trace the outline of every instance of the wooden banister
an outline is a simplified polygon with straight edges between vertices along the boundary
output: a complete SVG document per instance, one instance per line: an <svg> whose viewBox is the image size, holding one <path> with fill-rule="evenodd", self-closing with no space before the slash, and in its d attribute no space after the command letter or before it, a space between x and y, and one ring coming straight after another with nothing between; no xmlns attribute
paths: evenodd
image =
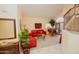
<svg viewBox="0 0 79 59"><path fill-rule="evenodd" d="M64 27L65 27L74 15L79 15L78 12L76 14L76 8L79 8L79 4L75 4L74 7L70 8L63 17L64 17Z"/></svg>

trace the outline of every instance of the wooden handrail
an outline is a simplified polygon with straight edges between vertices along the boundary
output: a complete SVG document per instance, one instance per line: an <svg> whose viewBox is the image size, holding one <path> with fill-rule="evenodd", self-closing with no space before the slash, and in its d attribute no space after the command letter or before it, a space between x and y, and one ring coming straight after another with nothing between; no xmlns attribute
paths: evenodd
<svg viewBox="0 0 79 59"><path fill-rule="evenodd" d="M70 12L72 8L71 8L65 13L64 17Z"/></svg>
<svg viewBox="0 0 79 59"><path fill-rule="evenodd" d="M74 7L70 8L64 15L63 17L65 17L65 15L69 13L72 9L79 7L79 4L77 7L75 3Z"/></svg>
<svg viewBox="0 0 79 59"><path fill-rule="evenodd" d="M79 7L79 4L77 7L75 3L74 7L70 8L65 14L64 16L63 16L65 20L64 21L64 26L66 26L66 25L71 19L74 15L79 15L79 14L75 14L75 8ZM70 16L70 11L72 14ZM69 17L68 15L69 12ZM72 11L74 12L71 12ZM67 20L67 18L68 18L68 19Z"/></svg>
<svg viewBox="0 0 79 59"><path fill-rule="evenodd" d="M74 7L69 9L65 14L64 16L72 10L70 9L73 9L79 7L79 6L75 6L74 4Z"/></svg>

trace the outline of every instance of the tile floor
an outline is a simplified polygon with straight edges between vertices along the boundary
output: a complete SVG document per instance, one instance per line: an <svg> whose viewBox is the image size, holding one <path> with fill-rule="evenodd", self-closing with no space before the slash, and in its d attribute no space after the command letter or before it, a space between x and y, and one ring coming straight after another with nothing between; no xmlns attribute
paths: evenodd
<svg viewBox="0 0 79 59"><path fill-rule="evenodd" d="M31 49L30 52L32 54L62 54L63 53L62 46L62 45L58 43L59 41L60 36L58 35L56 35L52 37L46 36L45 40L41 39L38 39L37 42L37 47Z"/></svg>

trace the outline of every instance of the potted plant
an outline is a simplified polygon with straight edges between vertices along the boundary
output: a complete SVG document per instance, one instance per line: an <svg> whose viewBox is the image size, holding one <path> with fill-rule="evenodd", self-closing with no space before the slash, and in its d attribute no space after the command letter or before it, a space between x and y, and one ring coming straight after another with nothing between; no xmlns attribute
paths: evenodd
<svg viewBox="0 0 79 59"><path fill-rule="evenodd" d="M52 27L55 25L55 21L56 20L52 19L48 22L50 23Z"/></svg>
<svg viewBox="0 0 79 59"><path fill-rule="evenodd" d="M19 33L20 43L21 41L21 46L23 50L23 53L29 53L29 42L30 44L29 39L29 34L27 29L25 29L21 30L21 32Z"/></svg>
<svg viewBox="0 0 79 59"><path fill-rule="evenodd" d="M52 18L49 22L49 23L51 27L51 28L48 29L48 32L50 36L54 35L56 32L55 24L55 20L53 19Z"/></svg>

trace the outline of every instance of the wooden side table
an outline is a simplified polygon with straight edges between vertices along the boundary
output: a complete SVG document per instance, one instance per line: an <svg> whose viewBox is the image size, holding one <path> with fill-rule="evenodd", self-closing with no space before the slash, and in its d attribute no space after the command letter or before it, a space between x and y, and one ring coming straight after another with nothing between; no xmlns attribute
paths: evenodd
<svg viewBox="0 0 79 59"><path fill-rule="evenodd" d="M17 42L15 43L14 43L10 45L9 44L4 46L0 46L0 54L19 54L20 53L19 50L19 43Z"/></svg>
<svg viewBox="0 0 79 59"><path fill-rule="evenodd" d="M50 36L52 36L56 34L56 29L50 28L49 30L48 28L48 32Z"/></svg>

